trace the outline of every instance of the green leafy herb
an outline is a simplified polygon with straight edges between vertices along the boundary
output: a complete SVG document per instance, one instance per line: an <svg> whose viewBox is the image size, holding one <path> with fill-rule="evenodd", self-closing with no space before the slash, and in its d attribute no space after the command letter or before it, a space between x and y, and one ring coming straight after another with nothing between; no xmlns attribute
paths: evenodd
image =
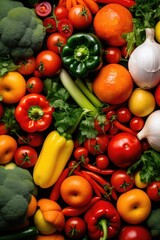
<svg viewBox="0 0 160 240"><path fill-rule="evenodd" d="M145 151L141 156L140 160L139 160L131 166L128 170L128 174L132 174L139 170L140 170L140 178L142 182L146 183L150 183L153 181L160 181L160 153L155 151L156 150L147 150L149 151Z"/></svg>
<svg viewBox="0 0 160 240"><path fill-rule="evenodd" d="M16 65L15 65L14 61L9 57L1 57L0 60L0 77L2 77L9 72L14 71L20 66Z"/></svg>

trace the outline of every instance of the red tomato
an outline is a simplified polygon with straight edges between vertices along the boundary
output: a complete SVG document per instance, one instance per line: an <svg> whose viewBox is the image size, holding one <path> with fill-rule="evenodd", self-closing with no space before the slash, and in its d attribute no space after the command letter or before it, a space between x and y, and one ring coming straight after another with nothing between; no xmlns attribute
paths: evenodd
<svg viewBox="0 0 160 240"><path fill-rule="evenodd" d="M0 105L0 120L3 116L4 112L4 108L1 102Z"/></svg>
<svg viewBox="0 0 160 240"><path fill-rule="evenodd" d="M111 176L111 179L110 180L111 184L117 192L121 192L119 193L125 192L133 188L134 184L134 178L133 178L129 175L128 175L126 170L122 169L120 169L116 170Z"/></svg>
<svg viewBox="0 0 160 240"><path fill-rule="evenodd" d="M67 38L68 38L72 35L73 31L73 27L72 22L68 19L61 19L60 21L59 19L58 26L58 30L61 35Z"/></svg>
<svg viewBox="0 0 160 240"><path fill-rule="evenodd" d="M110 123L108 119L106 118L108 117L103 118L105 117L100 118L102 117L95 119L94 124L95 129L97 130L99 134L104 134L108 131L110 127Z"/></svg>
<svg viewBox="0 0 160 240"><path fill-rule="evenodd" d="M32 56L25 59L22 59L18 60L17 65L21 66L16 70L21 74L24 75L29 75L33 73L35 71L36 67L36 62L35 57Z"/></svg>
<svg viewBox="0 0 160 240"><path fill-rule="evenodd" d="M121 107L117 109L116 114L117 114L117 118L120 122L124 123L128 122L131 118L132 117L131 110L130 112L129 108L125 107Z"/></svg>
<svg viewBox="0 0 160 240"><path fill-rule="evenodd" d="M46 76L50 77L56 75L60 71L62 64L61 59L59 55L49 50L43 50L37 55L36 60L36 66L39 72Z"/></svg>
<svg viewBox="0 0 160 240"><path fill-rule="evenodd" d="M82 218L78 217L71 217L67 219L65 224L65 228L64 228L66 236L70 239L80 239L85 235L86 231L87 227L86 229L86 224L84 220Z"/></svg>
<svg viewBox="0 0 160 240"><path fill-rule="evenodd" d="M49 2L45 1L40 3L39 3L35 5L35 11L37 15L41 17L45 17L49 15L50 14L52 10L52 6Z"/></svg>
<svg viewBox="0 0 160 240"><path fill-rule="evenodd" d="M118 240L152 240L152 237L149 231L144 227L140 225L132 225L130 226L126 226L122 227L122 228L118 236Z"/></svg>
<svg viewBox="0 0 160 240"><path fill-rule="evenodd" d="M106 169L108 167L109 163L109 159L106 155L102 154L97 156L96 157L96 166L100 169Z"/></svg>
<svg viewBox="0 0 160 240"><path fill-rule="evenodd" d="M159 83L156 87L154 97L155 95L155 99L158 106L160 106L160 85Z"/></svg>
<svg viewBox="0 0 160 240"><path fill-rule="evenodd" d="M79 4L77 5L72 7L69 12L68 18L71 22L73 26L73 28L78 29L84 29L88 27L89 27L89 26L92 22L92 16L91 12L89 8L83 5Z"/></svg>
<svg viewBox="0 0 160 240"><path fill-rule="evenodd" d="M68 11L66 7L62 6L58 6L54 8L54 14L57 20L65 19L68 18Z"/></svg>
<svg viewBox="0 0 160 240"><path fill-rule="evenodd" d="M121 59L121 50L117 47L107 47L104 51L104 57L108 64L109 63L118 63Z"/></svg>
<svg viewBox="0 0 160 240"><path fill-rule="evenodd" d="M121 168L125 168L130 166L136 161L140 159L142 151L141 144L137 137L129 133L125 132L120 132L113 136L109 142L108 147L108 155L110 160L117 166Z"/></svg>
<svg viewBox="0 0 160 240"><path fill-rule="evenodd" d="M74 153L74 157L77 159L75 160L80 160L84 159L88 157L88 150L87 149L83 147L80 147L75 149L73 155Z"/></svg>
<svg viewBox="0 0 160 240"><path fill-rule="evenodd" d="M107 149L108 144L109 140L109 139L108 135L104 134L102 135L100 135L95 138L86 139L84 143L83 142L84 147L88 150L88 152L94 155L96 155L103 154Z"/></svg>
<svg viewBox="0 0 160 240"><path fill-rule="evenodd" d="M35 149L27 145L23 145L23 146L18 147L15 152L14 155L14 157L15 163L19 166L23 168L29 168L35 165L36 161L37 161L38 155Z"/></svg>
<svg viewBox="0 0 160 240"><path fill-rule="evenodd" d="M76 160L72 160L68 162L68 167L70 170L70 172L71 170L73 174L75 169L76 170L79 171L81 167L80 164L80 162Z"/></svg>
<svg viewBox="0 0 160 240"><path fill-rule="evenodd" d="M40 78L36 77L32 77L28 79L26 83L27 83L26 87L28 92L31 93L41 93L43 90L44 85L42 80Z"/></svg>
<svg viewBox="0 0 160 240"><path fill-rule="evenodd" d="M147 194L152 201L160 201L160 181L155 181L151 183L147 186L147 191L146 189Z"/></svg>
<svg viewBox="0 0 160 240"><path fill-rule="evenodd" d="M62 50L62 47L66 44L67 38L63 36L59 32L55 32L57 33L54 33L50 35L49 36L46 41L47 48L52 51L58 54L60 54Z"/></svg>
<svg viewBox="0 0 160 240"><path fill-rule="evenodd" d="M143 118L142 117L138 117L137 116L133 117L130 121L130 125L129 123L131 129L134 131L138 132L139 131L143 128L145 122Z"/></svg>
<svg viewBox="0 0 160 240"><path fill-rule="evenodd" d="M28 144L33 147L37 147L41 146L44 140L43 134L39 132L33 132L35 133L31 133L27 134Z"/></svg>
<svg viewBox="0 0 160 240"><path fill-rule="evenodd" d="M6 135L9 131L10 130L6 127L5 123L0 121L0 135Z"/></svg>
<svg viewBox="0 0 160 240"><path fill-rule="evenodd" d="M56 21L52 18L48 18L50 17L46 18L43 20L43 24L46 30L46 32L51 33L55 32L57 29Z"/></svg>

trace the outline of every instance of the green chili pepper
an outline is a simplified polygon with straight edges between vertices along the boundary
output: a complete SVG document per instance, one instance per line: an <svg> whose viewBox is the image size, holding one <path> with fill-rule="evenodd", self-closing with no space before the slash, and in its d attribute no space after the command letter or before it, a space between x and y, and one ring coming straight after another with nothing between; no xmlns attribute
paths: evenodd
<svg viewBox="0 0 160 240"><path fill-rule="evenodd" d="M62 53L62 59L63 63L68 69L71 74L77 77L85 77L87 76L89 72L91 72L95 70L101 65L102 61L102 51L101 44L99 40L94 34L88 33L76 33L69 37L66 44L63 48Z"/></svg>

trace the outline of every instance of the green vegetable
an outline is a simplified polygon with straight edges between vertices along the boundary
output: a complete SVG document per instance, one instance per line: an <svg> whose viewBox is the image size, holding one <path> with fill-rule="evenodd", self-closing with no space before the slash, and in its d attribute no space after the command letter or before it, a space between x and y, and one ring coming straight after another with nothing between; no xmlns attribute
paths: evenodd
<svg viewBox="0 0 160 240"><path fill-rule="evenodd" d="M157 22L159 21L160 17L160 6L159 1L155 0L143 0L145 1L140 0L136 0L136 4L132 7L131 6L130 10L133 16L133 31L124 35L127 41L127 45L128 53L130 54L133 50L134 48L138 46L144 42L146 36L145 33L145 29L148 28L154 28Z"/></svg>
<svg viewBox="0 0 160 240"><path fill-rule="evenodd" d="M76 33L69 37L66 44L65 45L62 50L62 60L64 65L68 68L70 73L75 76L79 77L83 77L87 76L89 72L92 72L97 69L100 65L102 61L102 57L101 56L102 54L101 45L99 41L95 35L88 33Z"/></svg>
<svg viewBox="0 0 160 240"><path fill-rule="evenodd" d="M5 74L11 71L14 71L20 66L16 65L15 65L14 61L9 57L0 57L0 77L4 76Z"/></svg>
<svg viewBox="0 0 160 240"><path fill-rule="evenodd" d="M160 208L158 209L156 209L152 210L147 220L147 225L150 229L151 234L153 237L157 237L160 236Z"/></svg>
<svg viewBox="0 0 160 240"><path fill-rule="evenodd" d="M31 199L31 194L33 194L35 190L35 186L33 182L32 177L28 170L27 169L23 169L19 167L16 167L12 169L7 169L4 167L0 167L0 221L0 232L3 232L8 231L17 226L25 222L26 218L26 214L28 207L28 205Z"/></svg>
<svg viewBox="0 0 160 240"><path fill-rule="evenodd" d="M13 59L16 60L21 57L25 58L31 56L37 51L41 48L46 33L43 25L42 20L39 19L33 9L30 9L26 7L16 7L10 10L9 9L8 15L0 20L0 57L4 57L9 56ZM5 1L8 3L9 1L10 0Z"/></svg>
<svg viewBox="0 0 160 240"><path fill-rule="evenodd" d="M128 174L132 174L139 170L140 170L140 178L142 182L146 183L150 183L154 181L160 181L160 153L155 151L156 150L147 150L149 151L145 151L141 156L140 160L139 160L132 165L128 170Z"/></svg>
<svg viewBox="0 0 160 240"><path fill-rule="evenodd" d="M38 236L38 232L37 228L30 226L32 227L28 227L21 231L14 233L0 236L0 240L26 240L24 239L28 240L32 240L32 239L34 240L36 236L37 237Z"/></svg>
<svg viewBox="0 0 160 240"><path fill-rule="evenodd" d="M0 0L0 20L5 17L6 17L9 11L10 10L16 7L23 7L23 3L19 2L20 1L8 0Z"/></svg>

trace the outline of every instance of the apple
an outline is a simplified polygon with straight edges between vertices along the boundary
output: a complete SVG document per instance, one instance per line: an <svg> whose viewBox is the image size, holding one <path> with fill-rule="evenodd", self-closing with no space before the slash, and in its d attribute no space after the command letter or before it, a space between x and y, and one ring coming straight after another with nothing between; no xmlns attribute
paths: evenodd
<svg viewBox="0 0 160 240"><path fill-rule="evenodd" d="M121 194L118 199L117 202L117 210L122 219L127 223L132 224L137 224L141 223L146 220L149 215L151 211L151 201L149 197L146 193L146 192L141 189L135 188L132 189L122 194Z"/></svg>

